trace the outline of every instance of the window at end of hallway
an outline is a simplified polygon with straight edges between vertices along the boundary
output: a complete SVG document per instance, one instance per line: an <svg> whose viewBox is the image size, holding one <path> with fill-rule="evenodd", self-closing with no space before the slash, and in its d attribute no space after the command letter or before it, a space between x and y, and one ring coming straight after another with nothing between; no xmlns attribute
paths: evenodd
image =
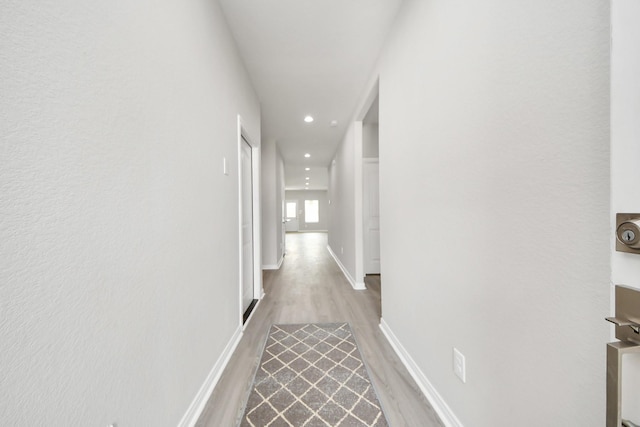
<svg viewBox="0 0 640 427"><path fill-rule="evenodd" d="M319 223L319 204L318 200L305 200L305 223Z"/></svg>

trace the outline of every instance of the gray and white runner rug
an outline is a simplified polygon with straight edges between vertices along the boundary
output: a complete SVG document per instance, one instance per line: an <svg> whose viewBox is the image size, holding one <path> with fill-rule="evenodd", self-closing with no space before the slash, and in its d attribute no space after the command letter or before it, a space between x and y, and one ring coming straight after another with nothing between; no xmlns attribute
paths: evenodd
<svg viewBox="0 0 640 427"><path fill-rule="evenodd" d="M242 427L271 427L290 426L299 427L368 426L382 427L388 425L348 323L273 325L270 330L240 425Z"/></svg>

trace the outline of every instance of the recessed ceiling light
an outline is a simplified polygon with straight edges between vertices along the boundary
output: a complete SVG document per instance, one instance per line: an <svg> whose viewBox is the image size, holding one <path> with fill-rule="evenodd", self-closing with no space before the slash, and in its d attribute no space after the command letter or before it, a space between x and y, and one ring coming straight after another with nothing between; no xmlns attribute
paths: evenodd
<svg viewBox="0 0 640 427"><path fill-rule="evenodd" d="M308 153L307 153L305 154L304 155L305 158L309 158L312 156Z"/></svg>
<svg viewBox="0 0 640 427"><path fill-rule="evenodd" d="M306 123L310 123L314 121L314 118L312 116L308 115L304 118L304 120Z"/></svg>
<svg viewBox="0 0 640 427"><path fill-rule="evenodd" d="M333 127L336 127L338 123L337 120L332 120L330 124L332 128Z"/></svg>
<svg viewBox="0 0 640 427"><path fill-rule="evenodd" d="M304 184L308 186L310 184L307 182Z"/></svg>
<svg viewBox="0 0 640 427"><path fill-rule="evenodd" d="M306 166L305 171L309 171L310 169L311 168L307 167Z"/></svg>
<svg viewBox="0 0 640 427"><path fill-rule="evenodd" d="M307 180L311 179L309 177L305 177L306 181Z"/></svg>

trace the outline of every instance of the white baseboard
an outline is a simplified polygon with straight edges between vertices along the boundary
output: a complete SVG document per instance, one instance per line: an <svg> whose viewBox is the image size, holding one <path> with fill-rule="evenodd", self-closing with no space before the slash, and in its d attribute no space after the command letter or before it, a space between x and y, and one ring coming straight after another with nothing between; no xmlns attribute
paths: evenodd
<svg viewBox="0 0 640 427"><path fill-rule="evenodd" d="M264 270L278 270L281 266L283 262L284 258L284 254L280 259L278 263L276 264L263 265L262 268Z"/></svg>
<svg viewBox="0 0 640 427"><path fill-rule="evenodd" d="M364 282L356 282L343 265L339 259L332 250L328 244L327 249L336 262L339 267L342 271L344 275L355 290L365 290L366 288Z"/></svg>
<svg viewBox="0 0 640 427"><path fill-rule="evenodd" d="M425 396L440 418L443 423L446 427L463 427L463 425L443 399L406 350L384 320L385 319L381 319L380 324L380 328L392 347L422 391Z"/></svg>
<svg viewBox="0 0 640 427"><path fill-rule="evenodd" d="M210 372L179 424L178 427L192 427L196 424L225 368L229 361L242 336L242 330L240 325L236 330Z"/></svg>

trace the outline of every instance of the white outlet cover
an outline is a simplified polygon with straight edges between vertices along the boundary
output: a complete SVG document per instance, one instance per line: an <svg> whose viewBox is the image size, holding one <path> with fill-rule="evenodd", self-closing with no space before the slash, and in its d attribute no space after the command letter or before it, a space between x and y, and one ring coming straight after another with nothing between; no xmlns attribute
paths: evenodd
<svg viewBox="0 0 640 427"><path fill-rule="evenodd" d="M460 379L464 383L466 383L466 362L464 356L458 349L454 348L453 351L453 368L454 372Z"/></svg>

